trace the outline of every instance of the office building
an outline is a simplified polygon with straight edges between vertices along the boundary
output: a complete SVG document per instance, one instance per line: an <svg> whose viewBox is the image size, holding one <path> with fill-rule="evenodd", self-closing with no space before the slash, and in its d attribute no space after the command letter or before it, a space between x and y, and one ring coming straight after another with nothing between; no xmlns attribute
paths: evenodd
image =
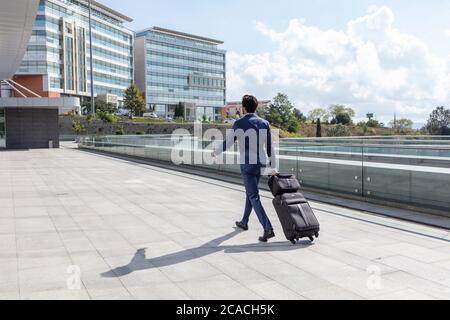
<svg viewBox="0 0 450 320"><path fill-rule="evenodd" d="M88 6L87 1L75 0L40 0L38 10L30 40L22 62L13 79L16 82L30 89L43 97L75 96L84 99L90 97L89 31ZM116 95L120 101L126 88L130 86L134 78L133 43L135 34L123 25L133 20L95 1L91 1L92 5L92 31L93 51L94 91L95 95Z"/></svg>
<svg viewBox="0 0 450 320"><path fill-rule="evenodd" d="M0 21L2 22L0 32L0 149L53 148L59 147L58 113L66 111L72 111L80 107L80 99L76 97L43 98L23 87L18 83L11 79L19 66L25 53L32 33L39 4L39 0L24 0L18 1L0 0ZM29 93L34 97L25 97Z"/></svg>
<svg viewBox="0 0 450 320"><path fill-rule="evenodd" d="M226 96L226 52L218 46L224 42L208 38L157 27L153 27L137 33L135 43L136 77L136 82L144 94L148 108L161 117L175 117L177 106L183 106L184 115L187 120L220 120L220 108L225 104Z"/></svg>

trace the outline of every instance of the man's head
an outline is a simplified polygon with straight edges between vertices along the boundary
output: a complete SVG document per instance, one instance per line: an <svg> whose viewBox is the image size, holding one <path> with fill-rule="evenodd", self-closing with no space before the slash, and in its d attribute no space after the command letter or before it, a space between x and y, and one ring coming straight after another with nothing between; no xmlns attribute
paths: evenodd
<svg viewBox="0 0 450 320"><path fill-rule="evenodd" d="M258 105L258 101L257 98L251 95L245 95L242 100L242 104L245 112L248 113L255 113L257 109Z"/></svg>

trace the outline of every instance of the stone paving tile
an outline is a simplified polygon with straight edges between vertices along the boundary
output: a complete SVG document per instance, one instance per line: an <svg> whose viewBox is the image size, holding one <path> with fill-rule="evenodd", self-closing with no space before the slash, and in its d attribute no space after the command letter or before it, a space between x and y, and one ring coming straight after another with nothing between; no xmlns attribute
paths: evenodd
<svg viewBox="0 0 450 320"><path fill-rule="evenodd" d="M35 291L31 292L25 291L21 292L21 299L26 300L89 300L90 298L86 290L75 290L61 289L59 290L44 290L36 292Z"/></svg>
<svg viewBox="0 0 450 320"><path fill-rule="evenodd" d="M10 292L4 291L6 292L0 292L0 300L12 300L10 301L20 300L20 293L17 291L8 291Z"/></svg>
<svg viewBox="0 0 450 320"><path fill-rule="evenodd" d="M163 283L159 284L154 284L150 286L143 287L143 286L134 287L132 286L128 288L129 292L135 299L140 300L191 300L188 294L183 291L180 287L173 283Z"/></svg>
<svg viewBox="0 0 450 320"><path fill-rule="evenodd" d="M29 250L18 253L18 264L19 270L33 269L42 267L58 265L64 265L68 266L72 265L70 257L66 250L62 247L57 248L37 250Z"/></svg>
<svg viewBox="0 0 450 320"><path fill-rule="evenodd" d="M442 261L440 261L433 264L441 268L444 268L450 271L450 259Z"/></svg>
<svg viewBox="0 0 450 320"><path fill-rule="evenodd" d="M398 255L398 256L391 257L380 260L381 263L385 264L397 269L411 274L418 277L439 283L449 279L449 274L448 270L442 267L431 264L424 263L405 256Z"/></svg>
<svg viewBox="0 0 450 320"><path fill-rule="evenodd" d="M408 243L399 243L394 245L384 246L383 248L400 255L414 259L423 262L428 263L432 263L442 261L448 259L450 252L447 254L432 249L424 248L414 244Z"/></svg>
<svg viewBox="0 0 450 320"><path fill-rule="evenodd" d="M384 278L398 282L402 283L406 283L408 287L437 299L441 299L450 300L450 287L444 285L440 283L438 283L424 279L403 271L399 271L382 276Z"/></svg>
<svg viewBox="0 0 450 320"><path fill-rule="evenodd" d="M287 286L281 284L275 281L268 281L270 282L257 283L246 286L264 299L271 300L305 300L305 297L298 294L291 289Z"/></svg>
<svg viewBox="0 0 450 320"><path fill-rule="evenodd" d="M193 260L189 257L169 257L171 258L153 259L152 258L151 263L161 270L170 280L174 282L191 281L196 281L203 280L207 278L221 274L220 270L214 267L208 263L202 260L194 259Z"/></svg>
<svg viewBox="0 0 450 320"><path fill-rule="evenodd" d="M70 231L76 231L81 230L78 225L74 220L73 218L66 216L52 216L51 218L56 228L59 232Z"/></svg>
<svg viewBox="0 0 450 320"><path fill-rule="evenodd" d="M287 287L293 291L303 296L304 297L308 297L304 293L320 289L327 290L332 284L332 283L319 277L305 273L293 270L295 271L290 274L281 274L283 275L275 274L270 276L271 279Z"/></svg>
<svg viewBox="0 0 450 320"><path fill-rule="evenodd" d="M233 258L232 255L224 255L219 253L215 253L204 257L203 259L216 268L225 275L241 284L246 285L268 282L272 279L262 273L257 271Z"/></svg>
<svg viewBox="0 0 450 320"><path fill-rule="evenodd" d="M0 217L0 234L14 234L16 230L15 227L15 219L11 217L6 218L2 217Z"/></svg>
<svg viewBox="0 0 450 320"><path fill-rule="evenodd" d="M0 259L0 288L4 288L4 286L9 287L13 283L17 283L18 277L18 268L17 259Z"/></svg>
<svg viewBox="0 0 450 320"><path fill-rule="evenodd" d="M0 299L216 299L220 300L237 299L450 299L450 244L444 239L449 233L442 230L329 205L312 202L322 227L321 237L313 244L306 240L294 246L285 240L268 192L262 192L263 202L274 225L278 237L266 245L256 242L262 230L256 217L252 214L249 232L234 232L234 222L241 217L245 196L242 187L185 174L63 148L59 150L33 150L16 156L14 152L1 154L0 177L4 177L0 190ZM82 281L81 290L67 290L68 267L78 267Z"/></svg>
<svg viewBox="0 0 450 320"><path fill-rule="evenodd" d="M1 198L0 201L0 208L3 210L0 210L1 211L8 212L6 211L11 212L11 210L14 206L14 202L11 195L9 195L5 193L3 193L3 197L7 197L5 198ZM12 198L8 198L9 197L10 197Z"/></svg>
<svg viewBox="0 0 450 320"><path fill-rule="evenodd" d="M384 300L388 301L395 300L437 300L432 297L426 294L416 291L412 289L406 289L404 290L390 293L378 296L371 298L373 300Z"/></svg>
<svg viewBox="0 0 450 320"><path fill-rule="evenodd" d="M22 270L20 270L19 282L21 295L23 293L35 293L43 291L63 291L67 290L67 280L69 276L68 271L68 265L66 264L54 266L56 265L41 267L33 268Z"/></svg>
<svg viewBox="0 0 450 320"><path fill-rule="evenodd" d="M225 275L220 275L201 280L177 282L176 284L189 295L189 297L195 300L247 300L245 299L254 300L259 300L263 297L257 294L247 286L232 279Z"/></svg>
<svg viewBox="0 0 450 320"><path fill-rule="evenodd" d="M86 273L91 273L100 274L110 269L108 264L98 251L85 251L83 252L79 252L71 253L70 256L72 262L74 266L79 266L82 276Z"/></svg>
<svg viewBox="0 0 450 320"><path fill-rule="evenodd" d="M319 287L308 291L302 292L302 296L309 300L363 300L363 297L341 287L333 285L323 287Z"/></svg>
<svg viewBox="0 0 450 320"><path fill-rule="evenodd" d="M17 249L19 252L40 250L55 249L63 247L63 244L56 230L52 232L42 233L31 233L21 234L17 235Z"/></svg>
<svg viewBox="0 0 450 320"><path fill-rule="evenodd" d="M0 205L0 218L10 218L14 217L14 208L12 207L1 207ZM0 204L3 200L4 199L0 199Z"/></svg>
<svg viewBox="0 0 450 320"><path fill-rule="evenodd" d="M83 232L79 231L62 231L60 234L61 239L65 248L70 254L88 252L96 251L95 247L94 247L89 239Z"/></svg>
<svg viewBox="0 0 450 320"><path fill-rule="evenodd" d="M310 250L316 252L325 256L331 257L338 261L342 262L362 270L366 270L371 267L375 267L379 268L380 273L383 274L391 273L396 271L396 269L380 263L379 264L378 259L373 259L362 257L355 252L351 252L351 248L348 248L349 252L345 250L348 249L344 246L337 247L332 244L329 246L323 246L321 245L312 247Z"/></svg>
<svg viewBox="0 0 450 320"><path fill-rule="evenodd" d="M107 294L102 296L92 297L92 300L98 300L102 301L113 300L135 300L135 296L134 298L129 292L124 292L121 290L119 290L116 292L111 291L111 292Z"/></svg>
<svg viewBox="0 0 450 320"><path fill-rule="evenodd" d="M50 217L27 217L25 218L16 218L15 222L16 224L16 233L19 235L33 233L41 233L56 232L56 229Z"/></svg>
<svg viewBox="0 0 450 320"><path fill-rule="evenodd" d="M345 289L367 299L377 296L388 294L402 290L407 289L407 284L388 279L381 277L377 274L373 274L369 272L364 273L352 274L345 277L341 277L328 280L335 285Z"/></svg>
<svg viewBox="0 0 450 320"><path fill-rule="evenodd" d="M128 292L121 281L117 278L108 278L102 277L102 275L96 272L83 272L81 278L84 285L91 298L101 297L113 294L127 294Z"/></svg>

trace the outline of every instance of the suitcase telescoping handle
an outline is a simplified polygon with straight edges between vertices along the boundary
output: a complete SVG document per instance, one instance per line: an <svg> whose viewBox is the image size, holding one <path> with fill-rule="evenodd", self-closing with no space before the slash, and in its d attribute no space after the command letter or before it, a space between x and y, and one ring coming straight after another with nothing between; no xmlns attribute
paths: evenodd
<svg viewBox="0 0 450 320"><path fill-rule="evenodd" d="M269 174L268 176L269 178L278 177L280 176L280 173L278 172L274 174Z"/></svg>

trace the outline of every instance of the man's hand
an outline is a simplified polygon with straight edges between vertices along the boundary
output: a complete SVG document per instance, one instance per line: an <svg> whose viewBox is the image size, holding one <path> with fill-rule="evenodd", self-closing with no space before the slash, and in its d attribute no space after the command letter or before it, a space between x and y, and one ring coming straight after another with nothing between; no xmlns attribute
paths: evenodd
<svg viewBox="0 0 450 320"><path fill-rule="evenodd" d="M216 152L215 154L215 151L212 151L211 156L214 160L215 159L217 158Z"/></svg>
<svg viewBox="0 0 450 320"><path fill-rule="evenodd" d="M277 169L271 169L271 172L270 170L269 175L270 177L277 176L279 173Z"/></svg>

